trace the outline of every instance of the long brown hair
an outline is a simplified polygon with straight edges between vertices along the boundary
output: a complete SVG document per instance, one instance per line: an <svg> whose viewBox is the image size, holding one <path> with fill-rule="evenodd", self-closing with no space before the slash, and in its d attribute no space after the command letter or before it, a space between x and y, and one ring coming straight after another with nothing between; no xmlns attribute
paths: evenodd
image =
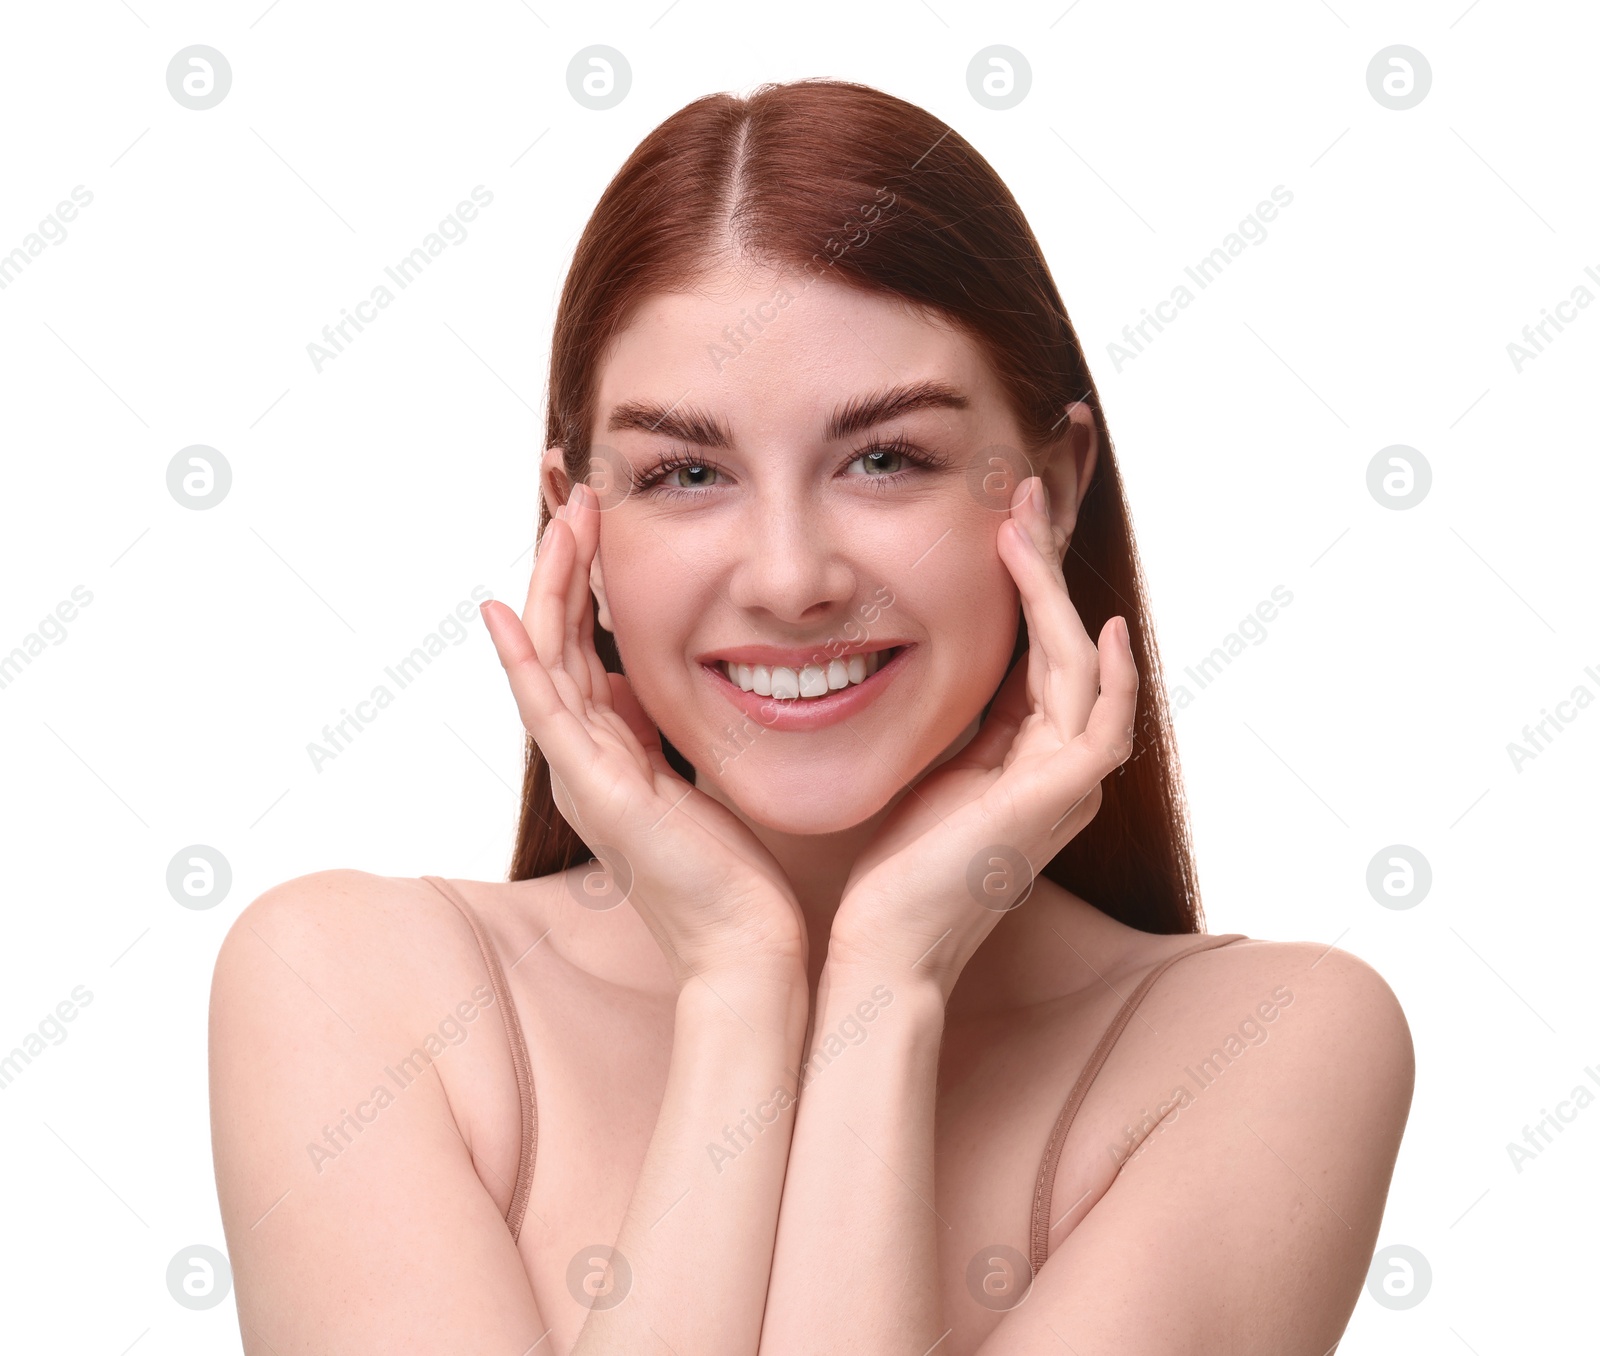
<svg viewBox="0 0 1600 1356"><path fill-rule="evenodd" d="M1063 566L1072 601L1092 637L1111 615L1124 615L1141 678L1135 753L1103 786L1103 801L1095 819L1046 865L1042 874L1128 926L1152 933L1199 932L1203 918L1162 672L1121 481L1097 390L1040 247L1014 197L985 159L954 130L913 104L859 83L813 79L760 86L746 98L720 92L692 102L650 132L606 187L576 247L553 331L545 445L564 447L564 470L572 483L589 475L596 378L608 345L650 294L685 290L697 278L738 257L785 265L931 310L962 328L986 352L1015 411L1029 458L1059 439L1063 412L1076 400L1092 408L1100 451ZM593 854L553 806L548 764L528 737L522 808L508 880L531 879L587 861ZM623 672L614 640L595 620L596 649L608 672ZM673 768L692 781L692 766L662 738ZM1028 643L1020 618L1015 660ZM541 496L539 532L548 521Z"/></svg>

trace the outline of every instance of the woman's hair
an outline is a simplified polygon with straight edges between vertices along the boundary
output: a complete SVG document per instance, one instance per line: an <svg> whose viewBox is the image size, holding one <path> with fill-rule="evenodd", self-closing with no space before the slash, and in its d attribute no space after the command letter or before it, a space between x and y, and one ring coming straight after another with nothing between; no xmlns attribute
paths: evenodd
<svg viewBox="0 0 1600 1356"><path fill-rule="evenodd" d="M811 280L825 276L947 320L971 337L987 356L1012 404L1030 466L1061 440L1064 410L1078 400L1091 407L1100 450L1063 566L1072 602L1092 637L1113 614L1125 616L1141 679L1135 753L1103 786L1103 802L1093 821L1044 867L1042 874L1128 926L1152 933L1199 932L1202 913L1164 684L1124 494L1103 412L1085 357L1034 234L1009 190L984 158L956 132L923 109L870 87L832 79L761 85L745 99L723 92L696 100L665 120L641 142L604 191L576 247L553 331L545 446L563 446L565 472L573 483L588 477L598 372L610 346L646 297L685 290L720 267L753 261L786 267ZM509 880L524 880L563 870L595 855L554 808L547 764L531 735L527 740L523 801ZM595 647L608 672L623 672L614 638L595 619ZM694 770L663 736L663 748L672 766L692 782ZM1021 615L1013 663L1027 647ZM539 533L548 522L541 495Z"/></svg>

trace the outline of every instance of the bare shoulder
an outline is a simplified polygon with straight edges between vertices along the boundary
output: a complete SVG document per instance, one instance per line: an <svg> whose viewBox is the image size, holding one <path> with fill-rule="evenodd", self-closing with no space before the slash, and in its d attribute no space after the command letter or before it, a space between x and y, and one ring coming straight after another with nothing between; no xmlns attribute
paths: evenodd
<svg viewBox="0 0 1600 1356"><path fill-rule="evenodd" d="M252 1311L257 1330L244 1334L247 1353L359 1344L409 1350L463 1341L479 1349L523 1349L543 1332L524 1269L502 1217L503 1205L487 1188L463 1093L473 1061L498 1069L504 1035L496 1018L471 929L452 904L425 882L338 869L298 877L265 891L243 910L221 945L212 978L209 1045L212 1135L218 1192L241 1311ZM428 1287L404 1286L399 1279L422 1272L433 1279Z"/></svg>
<svg viewBox="0 0 1600 1356"><path fill-rule="evenodd" d="M1002 1323L996 1356L1047 1335L1042 1322L1076 1327L1086 1351L1099 1343L1131 1354L1211 1349L1215 1334L1226 1331L1240 1356L1325 1353L1349 1320L1372 1256L1412 1097L1415 1057L1406 1017L1388 982L1360 957L1325 944L1245 939L1187 955L1164 971L1136 1010L1106 1068L1091 1131L1105 1135L1117 1165L1109 1187L1051 1256L1036 1283L1037 1299ZM1138 1269L1119 1264L1131 1252L1141 1257ZM1186 949L1175 938L1167 955Z"/></svg>
<svg viewBox="0 0 1600 1356"><path fill-rule="evenodd" d="M301 978L311 992L337 993L367 1009L398 1016L433 1010L438 995L472 987L485 977L484 959L472 926L457 905L421 877L389 877L352 869L331 869L298 876L265 890L243 910L230 929L219 952L213 984L247 955L268 956ZM491 882L448 880L467 901L493 944L504 956L527 933L537 937L549 882Z"/></svg>
<svg viewBox="0 0 1600 1356"><path fill-rule="evenodd" d="M386 877L352 869L331 869L298 876L265 890L243 910L224 940L219 962L255 945L274 951L274 941L292 945L302 959L318 958L336 964L343 979L356 983L365 975L386 981L401 977L384 971L389 967L428 962L443 935L454 935L460 914L438 891L420 878Z"/></svg>
<svg viewBox="0 0 1600 1356"><path fill-rule="evenodd" d="M373 1071L385 1069L380 1052L423 1060L452 1121L494 1197L510 1202L521 1120L507 1028L520 1018L498 1013L498 996L474 925L451 899L422 877L388 877L347 868L310 873L269 888L246 906L225 937L215 964L211 1000L212 1063L261 1036L257 1014L271 1003L291 1006L295 1022L320 1034L322 1055ZM538 921L525 916L528 899L539 894L502 882L449 880L485 933L483 941L505 958L523 932Z"/></svg>
<svg viewBox="0 0 1600 1356"><path fill-rule="evenodd" d="M452 902L422 878L388 877L347 868L308 873L268 888L244 908L229 930L218 952L211 985L210 1024L214 1134L218 1103L235 1095L239 1067L244 1061L273 1070L297 1069L303 1081L285 1080L283 1095L292 1102L311 1081L341 1077L347 1092L325 1112L343 1117L344 1133L309 1135L303 1148L319 1178L344 1151L365 1103L349 1100L398 1077L408 1085L415 1065L435 1092L451 1126L479 1161L491 1154L492 1127L507 1120L501 1070L510 1068L509 1045L497 1019L477 1021L480 1011L493 1012L494 996L472 926ZM483 1034L455 1052L458 1029ZM409 1067L396 1063L420 1051ZM513 1085L510 1123L516 1125Z"/></svg>
<svg viewBox="0 0 1600 1356"><path fill-rule="evenodd" d="M1273 1025L1292 1011L1298 1043L1323 1053L1323 1069L1337 1054L1358 1055L1362 1069L1404 1075L1408 1100L1413 1056L1411 1034L1399 1000L1383 977L1361 957L1321 942L1267 940L1246 938L1189 956L1163 976L1149 1002L1176 1006L1189 1015L1206 1016L1225 1027Z"/></svg>
<svg viewBox="0 0 1600 1356"><path fill-rule="evenodd" d="M1161 1091L1136 1069L1177 1071L1161 1106L1183 1105L1182 1088L1202 1098L1226 1076L1241 1114L1258 1104L1309 1107L1331 1097L1350 1114L1360 1112L1398 1138L1409 1112L1414 1086L1414 1046L1402 1006L1386 980L1361 957L1322 942L1261 940L1246 938L1185 956L1161 975L1138 1010L1146 1021L1131 1023L1124 1040L1134 1047L1122 1068L1143 1094L1156 1099Z"/></svg>
<svg viewBox="0 0 1600 1356"><path fill-rule="evenodd" d="M1381 974L1359 956L1321 942L1245 938L1204 947L1206 933L1121 938L1095 982L1109 990L1107 1012L1117 996L1127 1001L1147 982L1094 1085L1085 1113L1118 1164L1143 1154L1197 1103L1217 1101L1219 1087L1229 1089L1225 1100L1242 1114L1270 1102L1275 1119L1322 1104L1326 1097L1367 1118L1397 1143L1409 1112L1414 1086L1414 1048L1401 1002ZM1059 1020L1078 1020L1070 1007Z"/></svg>

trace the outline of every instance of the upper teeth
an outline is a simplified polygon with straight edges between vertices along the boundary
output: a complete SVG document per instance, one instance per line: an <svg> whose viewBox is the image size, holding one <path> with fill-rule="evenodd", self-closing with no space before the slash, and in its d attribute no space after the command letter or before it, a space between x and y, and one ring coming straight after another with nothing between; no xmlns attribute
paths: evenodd
<svg viewBox="0 0 1600 1356"><path fill-rule="evenodd" d="M860 683L880 667L889 651L881 650L869 654L855 653L845 659L835 658L824 665L808 664L798 668L781 666L752 665L723 661L721 667L728 677L743 690L778 699L819 697L848 685Z"/></svg>

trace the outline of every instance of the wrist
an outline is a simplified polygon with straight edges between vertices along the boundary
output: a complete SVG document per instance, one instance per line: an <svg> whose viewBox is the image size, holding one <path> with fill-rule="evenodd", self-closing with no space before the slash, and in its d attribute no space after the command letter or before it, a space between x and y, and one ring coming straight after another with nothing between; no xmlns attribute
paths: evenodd
<svg viewBox="0 0 1600 1356"><path fill-rule="evenodd" d="M793 1044L802 1039L809 1012L810 991L803 963L792 957L776 956L744 959L736 963L704 969L688 977L680 987L677 1002L678 1016L694 1020L729 1023L748 1035L750 1031L782 1035Z"/></svg>
<svg viewBox="0 0 1600 1356"><path fill-rule="evenodd" d="M896 991L919 995L934 995L941 1006L947 1000L960 973L948 973L954 939L947 936L919 956L910 954L910 948L861 944L836 928L830 937L824 967L824 975L849 976L853 984L882 982Z"/></svg>
<svg viewBox="0 0 1600 1356"><path fill-rule="evenodd" d="M901 1074L915 1082L923 1070L931 1079L943 1038L945 1014L944 994L925 975L875 966L839 962L830 957L820 975L815 1015L803 1057L800 1087L808 1091L837 1064L857 1071L845 1077L847 1086L864 1077L887 1080L879 1090L900 1085Z"/></svg>
<svg viewBox="0 0 1600 1356"><path fill-rule="evenodd" d="M806 972L806 948L804 938L764 935L754 936L744 935L657 937L680 993L699 982L701 987L722 983L760 988L785 987L798 982L803 985Z"/></svg>
<svg viewBox="0 0 1600 1356"><path fill-rule="evenodd" d="M939 976L927 968L830 946L818 985L818 1012L841 1017L866 1005L881 1008L893 1005L911 1013L914 1019L931 1020L942 1027L947 992ZM855 1012L863 1020L870 1020L863 1012Z"/></svg>

